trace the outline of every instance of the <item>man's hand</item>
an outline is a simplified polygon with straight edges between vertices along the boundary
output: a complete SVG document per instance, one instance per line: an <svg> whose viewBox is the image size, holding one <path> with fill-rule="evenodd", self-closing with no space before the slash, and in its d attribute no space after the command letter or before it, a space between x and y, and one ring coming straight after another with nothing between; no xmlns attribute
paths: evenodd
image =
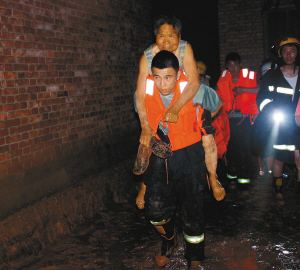
<svg viewBox="0 0 300 270"><path fill-rule="evenodd" d="M166 112L164 117L164 121L167 122L176 123L178 120L179 116L179 112L184 105L184 104L180 102L177 100Z"/></svg>
<svg viewBox="0 0 300 270"><path fill-rule="evenodd" d="M236 97L237 96L242 94L245 93L244 88L245 87L235 87L235 89L234 87L232 91L235 93Z"/></svg>
<svg viewBox="0 0 300 270"><path fill-rule="evenodd" d="M142 130L139 142L148 148L150 147L150 141L153 135L154 136L155 136L155 132L154 131L150 126L151 125L144 125L146 126L142 127Z"/></svg>
<svg viewBox="0 0 300 270"><path fill-rule="evenodd" d="M167 122L175 123L177 122L179 117L178 115L179 111L177 111L174 107L173 105L172 107L167 110L164 117L164 121Z"/></svg>

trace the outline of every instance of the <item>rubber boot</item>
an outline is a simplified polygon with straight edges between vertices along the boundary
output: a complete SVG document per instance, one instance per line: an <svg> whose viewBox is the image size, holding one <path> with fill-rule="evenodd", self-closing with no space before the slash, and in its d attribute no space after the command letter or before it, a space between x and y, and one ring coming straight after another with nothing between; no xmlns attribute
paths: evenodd
<svg viewBox="0 0 300 270"><path fill-rule="evenodd" d="M172 255L173 251L177 245L178 243L178 238L177 233L174 227L174 223L172 219L170 219L164 223L155 226L156 229L160 235L162 242L161 250L160 254L155 257L156 263L157 265L162 267L169 263L171 255Z"/></svg>
<svg viewBox="0 0 300 270"><path fill-rule="evenodd" d="M199 262L203 261L205 258L205 242L204 240L198 243L194 243L188 242L185 238L185 256L184 256L187 260L189 265L192 262ZM198 269L196 268L190 268L193 269ZM197 263L193 263L195 264Z"/></svg>

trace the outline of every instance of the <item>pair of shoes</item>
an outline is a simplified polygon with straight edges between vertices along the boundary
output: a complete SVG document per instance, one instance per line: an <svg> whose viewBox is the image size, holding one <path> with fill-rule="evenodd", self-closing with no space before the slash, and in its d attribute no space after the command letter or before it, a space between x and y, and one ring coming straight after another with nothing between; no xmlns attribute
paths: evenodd
<svg viewBox="0 0 300 270"><path fill-rule="evenodd" d="M150 147L153 153L157 156L163 159L166 159L173 155L173 153L171 149L171 145L164 142L160 140L153 136L150 141Z"/></svg>
<svg viewBox="0 0 300 270"><path fill-rule="evenodd" d="M196 270L205 269L201 266L200 261L188 261L188 269L191 270Z"/></svg>
<svg viewBox="0 0 300 270"><path fill-rule="evenodd" d="M137 156L134 164L133 173L137 175L140 175L144 173L148 167L149 163L149 159L151 155L152 151L151 148L147 148L147 147L141 144L140 143L138 150Z"/></svg>
<svg viewBox="0 0 300 270"><path fill-rule="evenodd" d="M161 267L166 265L169 263L170 259L171 256L178 243L178 235L176 231L175 232L174 237L170 240L165 239L165 240L162 241L161 253L155 257L156 263L157 265Z"/></svg>

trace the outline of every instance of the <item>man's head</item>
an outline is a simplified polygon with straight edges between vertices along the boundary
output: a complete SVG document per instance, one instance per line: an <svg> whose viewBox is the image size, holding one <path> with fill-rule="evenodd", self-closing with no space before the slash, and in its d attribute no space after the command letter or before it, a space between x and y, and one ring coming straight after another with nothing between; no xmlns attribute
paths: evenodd
<svg viewBox="0 0 300 270"><path fill-rule="evenodd" d="M182 28L180 20L179 20L175 17L163 16L161 16L155 20L154 25L154 32L156 36L156 43L158 47L161 51L166 50L174 53L175 51L178 47L179 42L181 39L181 28Z"/></svg>
<svg viewBox="0 0 300 270"><path fill-rule="evenodd" d="M285 38L280 42L278 51L279 57L280 55L283 62L283 63L280 64L287 65L293 65L297 62L299 62L299 53L300 43L297 39L292 37L287 37L289 38Z"/></svg>
<svg viewBox="0 0 300 270"><path fill-rule="evenodd" d="M151 67L154 80L154 82L157 88L162 95L169 95L169 94L174 92L175 88L176 82L179 78L180 77L179 64L177 57L172 53L168 51L159 51L155 56L152 61L152 65Z"/></svg>
<svg viewBox="0 0 300 270"><path fill-rule="evenodd" d="M199 75L202 76L206 74L207 67L206 67L205 63L201 61L198 61L196 62Z"/></svg>
<svg viewBox="0 0 300 270"><path fill-rule="evenodd" d="M228 71L233 75L231 76L238 76L240 71L241 58L239 54L234 52L227 54L227 55L225 59L225 66Z"/></svg>

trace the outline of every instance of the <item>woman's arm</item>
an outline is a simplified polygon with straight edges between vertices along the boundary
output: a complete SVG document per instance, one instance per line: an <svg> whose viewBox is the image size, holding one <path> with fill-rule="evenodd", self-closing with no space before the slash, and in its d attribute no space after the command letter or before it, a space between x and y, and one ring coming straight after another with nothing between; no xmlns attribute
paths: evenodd
<svg viewBox="0 0 300 270"><path fill-rule="evenodd" d="M139 117L142 130L139 142L147 147L149 147L151 137L156 135L154 131L150 126L148 122L148 120L145 101L145 96L146 78L149 74L146 58L144 54L143 54L140 60L139 69L139 73L137 82L136 99L136 105Z"/></svg>
<svg viewBox="0 0 300 270"><path fill-rule="evenodd" d="M167 111L164 117L164 121L177 123L178 119L178 114L182 107L188 103L195 96L198 91L200 87L199 73L198 72L193 52L191 45L188 42L185 55L183 61L184 69L186 74L188 78L188 84L186 85L182 94L174 104Z"/></svg>

